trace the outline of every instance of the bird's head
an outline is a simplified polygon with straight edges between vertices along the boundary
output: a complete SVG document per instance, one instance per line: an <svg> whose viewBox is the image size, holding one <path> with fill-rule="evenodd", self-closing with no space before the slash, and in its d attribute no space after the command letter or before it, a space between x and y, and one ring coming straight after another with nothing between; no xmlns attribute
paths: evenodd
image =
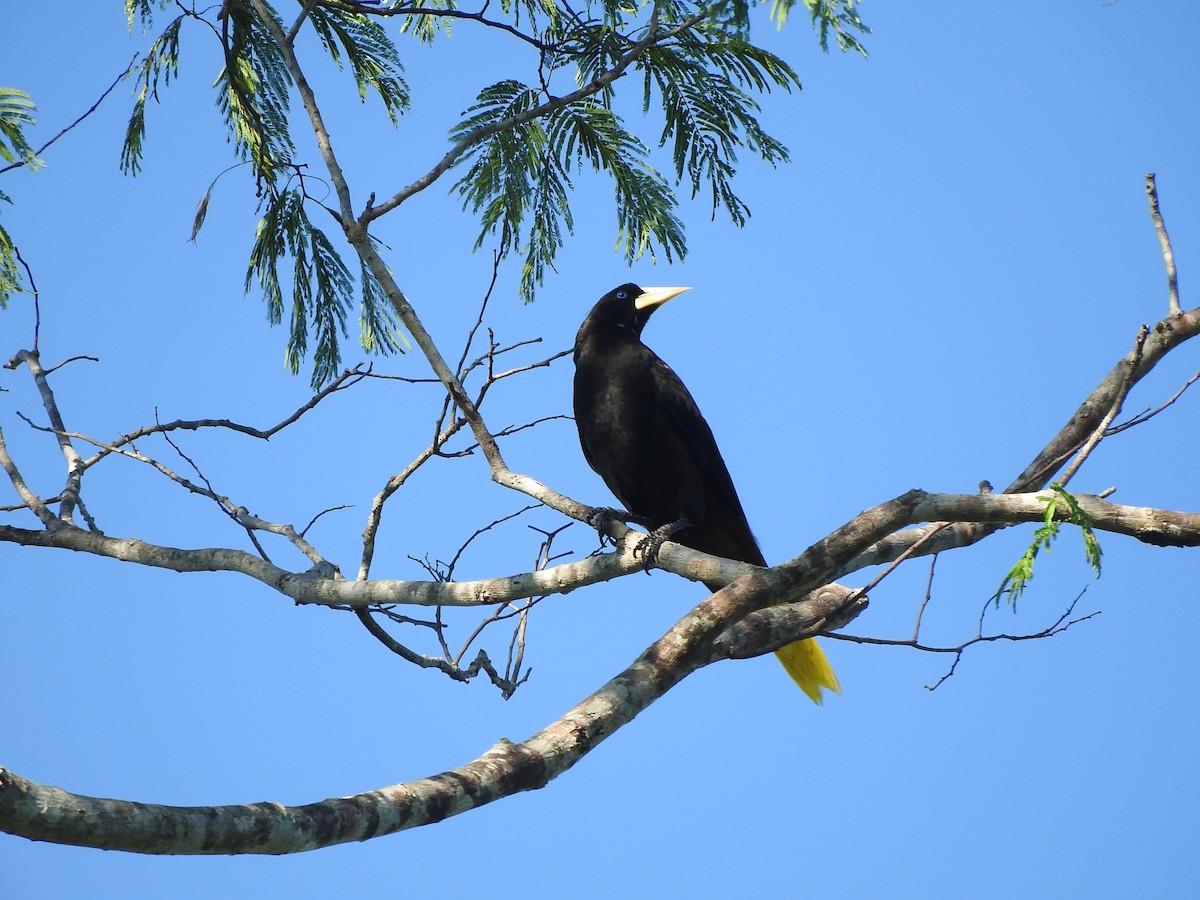
<svg viewBox="0 0 1200 900"><path fill-rule="evenodd" d="M639 336L650 315L661 305L672 298L690 289L689 287L641 287L630 282L616 288L602 297L591 311L584 326L614 326L630 330L635 336Z"/></svg>

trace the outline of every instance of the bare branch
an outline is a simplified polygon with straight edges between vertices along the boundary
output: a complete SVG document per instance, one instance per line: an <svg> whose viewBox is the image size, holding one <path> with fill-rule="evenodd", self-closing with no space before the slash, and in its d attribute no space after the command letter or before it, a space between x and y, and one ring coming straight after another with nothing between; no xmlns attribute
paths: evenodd
<svg viewBox="0 0 1200 900"><path fill-rule="evenodd" d="M442 445L461 429L465 420L455 420L434 438L433 443L423 451L400 472L392 476L372 502L366 525L363 532L363 552L357 578L361 582L368 578L374 555L376 537L381 523L384 504L424 463L435 456Z"/></svg>
<svg viewBox="0 0 1200 900"><path fill-rule="evenodd" d="M752 610L769 604L781 589L811 590L816 584L798 571L818 572L876 539L880 528L888 528L902 509L895 503L870 523L857 523L836 533L844 548L820 543L796 560L794 569L750 574L706 599L643 653L632 665L562 717L520 744L502 741L475 761L440 775L343 798L295 807L266 803L218 807L175 807L91 798L31 782L5 769L0 769L0 823L6 831L33 839L138 852L169 851L176 854L289 853L374 837L438 821L522 791L540 789L573 765L693 671L713 661L709 641Z"/></svg>
<svg viewBox="0 0 1200 900"><path fill-rule="evenodd" d="M69 439L53 392L47 378L47 373L41 365L39 353L36 349L31 351L20 350L5 366L12 369L23 363L28 367L38 389L44 407L67 465L67 479L61 494L62 498L59 507L59 518L68 523L73 522L73 512L78 503L80 484L85 468L82 460Z"/></svg>
<svg viewBox="0 0 1200 900"><path fill-rule="evenodd" d="M32 530L0 525L0 540L28 546L59 547L181 572L236 571L260 581L299 603L364 608L381 602L425 606L480 606L548 594L564 593L586 585L643 570L643 561L632 552L642 535L616 523L612 529L621 535L618 551L518 575L470 582L345 581L319 564L307 573L289 572L255 556L234 549L182 549L156 545L135 539L120 539L56 522L54 529ZM800 596L794 584L804 560L827 555L816 570L819 587L859 568L866 546L856 536L868 531L876 542L898 528L921 521L999 523L1042 521L1046 509L1038 494L935 494L912 491L860 514L792 561L766 570L702 554L668 541L662 545L658 560L660 567L695 581L730 582L747 573L775 573L781 580L775 602L789 602ZM1080 508L1090 517L1093 528L1131 536L1155 546L1200 546L1200 514L1118 505L1093 496L1074 495ZM1059 508L1058 516L1065 519L1069 511Z"/></svg>
<svg viewBox="0 0 1200 900"><path fill-rule="evenodd" d="M930 558L929 574L927 578L926 587L923 598L916 615L913 633L911 640L915 643L919 640L920 632L925 611L932 599L932 590L937 559L939 555L935 554Z"/></svg>
<svg viewBox="0 0 1200 900"><path fill-rule="evenodd" d="M33 350L36 354L39 349L41 319L40 294L31 267L21 254L19 247L14 244L12 248L15 256L24 270L33 301L34 321ZM17 164L24 164L23 161Z"/></svg>
<svg viewBox="0 0 1200 900"><path fill-rule="evenodd" d="M968 649L979 644L998 642L1016 642L1045 639L1062 633L1075 625L1091 619L1101 614L1099 610L1074 618L1070 618L1079 600L1083 595L1082 591L1053 624L1037 632L1022 634L1014 634L1002 633L986 635L980 630L977 635L955 647L933 647L912 643L914 648L922 651L940 653L954 653L954 658L950 667L935 683L925 686L927 690L934 691L955 674L959 663Z"/></svg>
<svg viewBox="0 0 1200 900"><path fill-rule="evenodd" d="M957 666L966 650L977 644L999 642L1015 642L1044 639L1064 632L1071 627L1100 615L1100 610L1070 619L1075 607L1082 596L1082 591L1053 624L1037 632L1022 634L999 633L986 635L981 632L958 645L942 646L925 644L914 638L906 639L888 639L841 633L826 633L823 637L855 644L876 646L905 647L924 652L943 654L953 654L955 658L947 672L932 685L926 685L927 690L935 690L955 673Z"/></svg>
<svg viewBox="0 0 1200 900"><path fill-rule="evenodd" d="M452 653L445 639L441 606L434 622L420 621L396 615L390 607L374 606L367 610L355 610L358 617L371 634L392 652L411 662L426 668L436 668L457 681L468 682L483 670L507 700L530 675L518 676L523 655L526 615L539 598L527 599L514 609L512 600L501 602L494 611L477 624L457 654ZM510 643L508 661L504 674L500 675L484 651L480 650L471 664L464 669L462 662L472 644L488 626L515 617L519 620ZM423 626L435 630L442 652L441 658L417 653L394 639L372 618L377 612L398 623ZM538 507L536 503L498 519L477 530L464 541L449 562L433 564L427 560L417 560L438 583L452 582L454 570L466 549L478 538L496 527ZM548 537L539 547L533 571L545 569L548 560L548 549L554 535L574 523L568 523L553 532L539 531Z"/></svg>
<svg viewBox="0 0 1200 900"><path fill-rule="evenodd" d="M0 428L0 468L3 468L14 488L23 501L23 506L13 509L27 508L34 512L43 523L49 528L53 528L59 520L47 507L46 503L41 500L28 486L15 463L8 452L4 438L2 428Z"/></svg>
<svg viewBox="0 0 1200 900"><path fill-rule="evenodd" d="M1169 307L1169 316L1178 316L1181 312L1176 268L1171 243L1160 210L1156 184L1156 177L1154 173L1148 173L1145 177L1150 212L1160 243L1168 281Z"/></svg>
<svg viewBox="0 0 1200 900"><path fill-rule="evenodd" d="M1136 367L1132 366L1136 352L1132 351L1120 360L1084 401L1070 419L1036 456L1005 491L1011 492L1036 490L1046 485L1066 459L1080 448L1111 409L1116 398L1128 389L1127 380L1132 379L1131 386L1146 376L1171 350L1200 333L1200 307L1156 324L1142 346ZM917 541L926 540L919 556L972 545L993 533L996 528L988 525L959 523L940 532L934 539L928 540L932 526L926 526L890 536L855 560L849 571L893 560Z"/></svg>
<svg viewBox="0 0 1200 900"><path fill-rule="evenodd" d="M226 419L175 420L167 423L157 422L124 435L110 443L92 442L101 447L101 451L83 462L84 469L92 467L106 456L135 441L154 434L165 434L179 430L195 431L207 428L227 429L261 440L267 440L294 423L317 406L322 401L333 394L352 387L371 375L371 367L360 364L351 369L347 369L287 417L274 425L264 429L242 424Z"/></svg>

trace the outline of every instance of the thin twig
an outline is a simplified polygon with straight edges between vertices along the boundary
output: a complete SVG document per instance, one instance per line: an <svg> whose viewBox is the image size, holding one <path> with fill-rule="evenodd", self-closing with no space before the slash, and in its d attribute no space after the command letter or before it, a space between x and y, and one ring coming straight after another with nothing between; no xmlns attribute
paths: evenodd
<svg viewBox="0 0 1200 900"><path fill-rule="evenodd" d="M1126 422L1110 427L1107 432L1106 436L1111 436L1138 425L1142 424L1165 410L1176 402L1190 386L1200 380L1200 370L1198 370L1166 401L1158 407L1152 410L1143 411Z"/></svg>
<svg viewBox="0 0 1200 900"><path fill-rule="evenodd" d="M41 319L40 314L40 294L31 268L21 254L19 247L13 244L13 253L24 269L33 300L34 316L33 352L37 353L39 349L39 343Z"/></svg>
<svg viewBox="0 0 1200 900"><path fill-rule="evenodd" d="M49 375L61 368L75 361L84 361L101 362L98 357L87 355L78 355L64 360L46 370L44 374Z"/></svg>
<svg viewBox="0 0 1200 900"><path fill-rule="evenodd" d="M393 494L423 465L430 459L437 455L440 447L460 430L467 423L462 419L456 419L435 437L433 443L427 447L400 472L390 477L379 493L373 498L367 521L362 534L363 540L363 548L357 580L362 581L368 579L373 559L377 534L381 524L384 505Z"/></svg>
<svg viewBox="0 0 1200 900"><path fill-rule="evenodd" d="M93 113L116 86L133 71L138 55L135 54L125 69L100 96L90 108L46 142L34 152L33 157L37 157ZM0 169L1 174L28 164L28 160L22 159Z"/></svg>
<svg viewBox="0 0 1200 900"><path fill-rule="evenodd" d="M157 422L152 426L146 426L121 437L109 444L96 444L106 448L83 462L84 468L90 468L110 453L143 437L180 430L194 431L206 428L218 428L230 430L261 440L268 440L276 434L293 424L332 394L349 388L371 375L370 366L365 369L360 364L351 369L346 369L329 384L318 392L286 418L269 428L263 429L223 419L176 420L166 423Z"/></svg>
<svg viewBox="0 0 1200 900"><path fill-rule="evenodd" d="M328 508L320 512L313 517L304 528L298 532L303 537L314 524L323 516L332 512L353 508L353 504L344 504L337 506Z"/></svg>
<svg viewBox="0 0 1200 900"><path fill-rule="evenodd" d="M1071 627L1100 615L1098 610L1076 618L1069 618L1085 591L1081 591L1054 623L1036 633L1018 634L1001 633L986 635L981 630L973 637L954 646L940 646L924 644L915 638L905 639L876 638L836 632L822 634L825 638L859 644L877 646L905 647L924 652L955 655L949 670L932 685L926 685L927 690L934 691L953 675L966 650L978 644L1004 641L1015 642L1044 639L1064 632Z"/></svg>
<svg viewBox="0 0 1200 900"><path fill-rule="evenodd" d="M1135 339L1135 346L1127 367L1127 371L1118 391L1105 415L1062 474L1055 482L1064 487L1073 477L1095 448L1105 436L1113 420L1119 414L1128 393L1134 383L1143 358L1144 345L1149 332L1148 326L1141 326Z"/></svg>
<svg viewBox="0 0 1200 900"><path fill-rule="evenodd" d="M934 578L936 564L939 554L936 553L931 556L928 576L924 596L917 613L912 639L913 643L918 641L924 613L932 598L932 589Z"/></svg>
<svg viewBox="0 0 1200 900"><path fill-rule="evenodd" d="M846 602L851 603L859 598L867 595L883 580L888 576L903 562L914 554L925 544L931 540L940 532L954 524L950 522L930 523L930 530L898 556L874 579L868 584L856 590L855 595Z"/></svg>

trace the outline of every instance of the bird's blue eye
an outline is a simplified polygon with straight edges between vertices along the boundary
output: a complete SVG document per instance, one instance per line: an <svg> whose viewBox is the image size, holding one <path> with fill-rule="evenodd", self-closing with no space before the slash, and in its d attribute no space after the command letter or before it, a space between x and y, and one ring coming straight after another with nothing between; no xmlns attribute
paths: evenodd
<svg viewBox="0 0 1200 900"><path fill-rule="evenodd" d="M623 291L617 291L616 296L618 300L623 300L628 298L627 292Z"/></svg>

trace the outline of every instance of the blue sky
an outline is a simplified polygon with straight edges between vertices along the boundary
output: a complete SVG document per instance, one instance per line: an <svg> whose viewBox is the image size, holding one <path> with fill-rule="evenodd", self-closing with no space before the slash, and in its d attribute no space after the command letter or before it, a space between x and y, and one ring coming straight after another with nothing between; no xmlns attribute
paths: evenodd
<svg viewBox="0 0 1200 900"><path fill-rule="evenodd" d="M753 216L740 231L696 203L683 208L691 252L684 264L623 266L606 183L580 178L575 231L535 305L516 300L517 266L504 268L487 320L503 342L543 337L522 362L566 348L589 305L620 281L695 286L656 315L644 337L684 378L712 424L768 560L784 560L863 509L910 488L971 492L981 479L1007 484L1167 305L1162 260L1143 196L1143 174L1156 171L1187 308L1200 238L1199 7L1186 3L1093 2L864 5L871 59L820 54L800 17L779 35L762 16L760 38L794 62L805 90L764 101L764 123L791 148L793 163L775 170L747 159L737 182ZM834 897L1195 896L1200 780L1195 768L1198 555L1103 535L1104 577L1093 580L1069 532L1042 561L1018 612L990 612L988 628L1011 632L1043 629L1086 587L1077 611L1103 614L1050 640L977 646L937 691L946 657L826 640L845 693L815 709L770 659L713 666L691 677L548 788L402 835L285 858L152 858L0 839L0 893L20 898L416 894L546 897L806 895ZM296 805L437 773L539 729L617 672L702 597L697 587L660 572L545 600L530 624L531 680L507 703L481 682L465 687L400 664L343 614L293 604L239 577L148 572L113 561L0 545L0 680L6 685L0 759L21 775L85 794L181 805L277 801ZM197 40L178 83L151 112L145 173L132 180L116 171L128 87L47 153L44 170L6 175L4 221L34 269L42 296L41 348L47 362L88 353L54 379L69 427L105 439L161 418L220 416L268 426L305 401L308 381L283 372L284 331L267 327L262 302L240 290L255 212L244 173L222 178L198 245L187 243L196 201L231 160L208 88L220 62ZM370 497L428 441L437 402L432 388L374 381L338 397L268 445L216 434L187 435L182 446L221 490L265 518L301 524L333 505L311 537L350 573ZM479 88L507 74L529 75L525 54L493 51L464 25L431 50L402 43L415 109L395 130L322 74L322 101L357 193L390 194L428 169L446 147L444 136ZM126 32L119 4L79 4L51 26L31 3L3 9L0 83L26 89L39 105L38 143L84 111L146 41ZM492 267L446 183L435 186L380 224L393 271L447 354L455 357ZM525 501L490 484L481 459L431 464L392 501L373 574L420 579L411 557L450 555L473 530ZM1187 393L1168 413L1103 445L1072 486L1126 503L1197 510L1197 396ZM246 545L219 511L133 464L116 460L90 474L90 507L107 533L187 547ZM939 559L925 637L949 645L970 637L985 601L1031 537L1026 527ZM612 502L582 459L570 422L553 421L504 445L510 465L588 503ZM15 415L40 413L25 372L0 371L0 425L25 476L47 497L61 484L61 457ZM497 387L484 412L496 426L569 411L570 362ZM854 634L910 635L930 567L917 560L876 588ZM540 529L564 523L537 511L471 549L460 578L526 570ZM1128 412L1159 405L1200 367L1200 350L1187 344L1134 390ZM30 305L19 297L0 317L0 357L31 341ZM380 372L424 378L423 361L414 354L378 362ZM588 553L596 540L577 524L560 537L560 549Z"/></svg>

